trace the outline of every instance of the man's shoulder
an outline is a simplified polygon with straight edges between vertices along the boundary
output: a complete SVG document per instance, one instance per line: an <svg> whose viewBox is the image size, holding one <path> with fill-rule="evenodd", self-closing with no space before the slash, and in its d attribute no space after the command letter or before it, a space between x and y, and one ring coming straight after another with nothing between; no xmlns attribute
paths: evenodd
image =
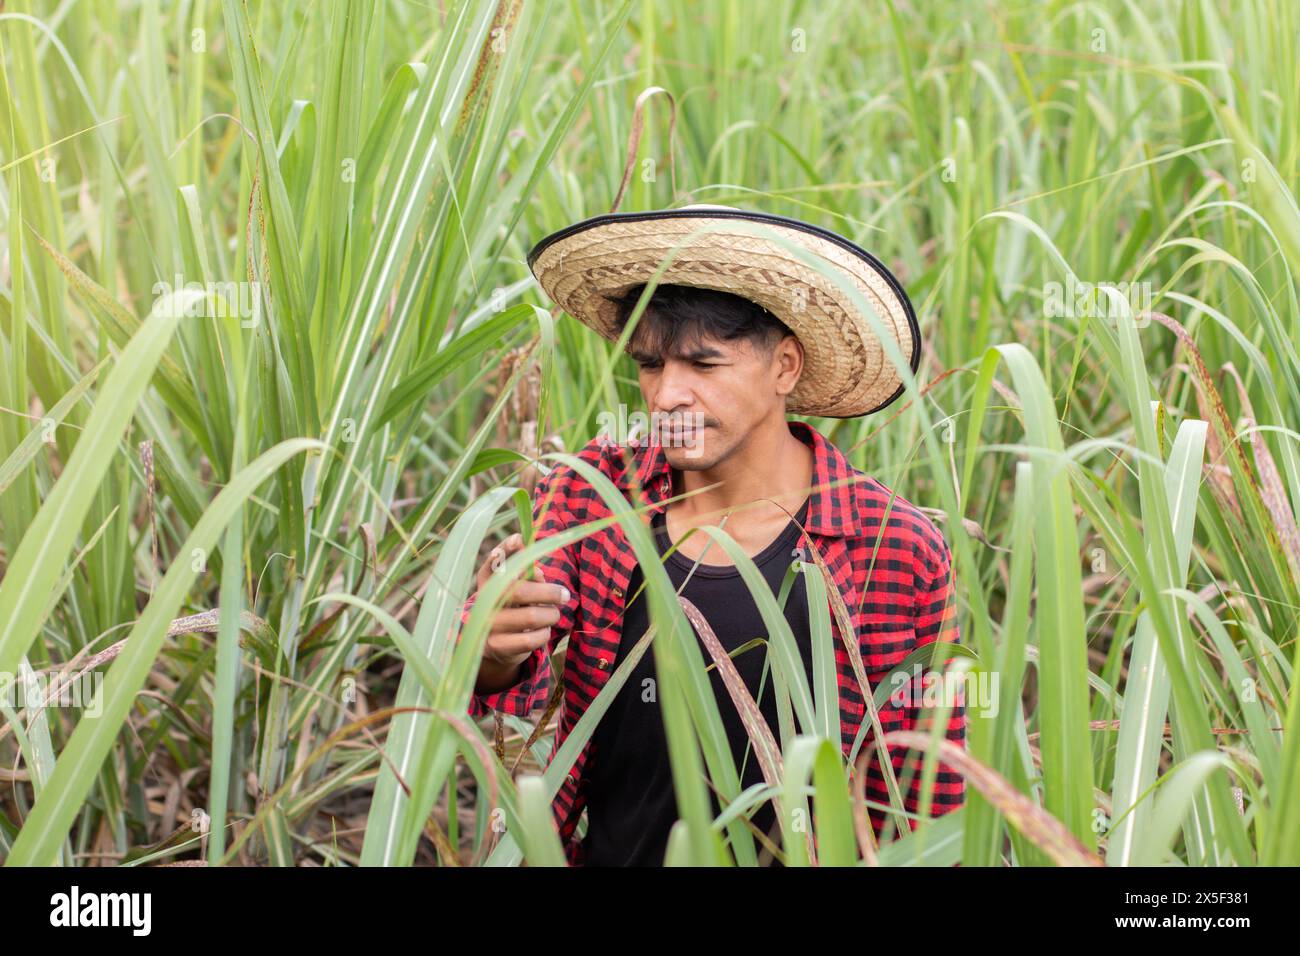
<svg viewBox="0 0 1300 956"><path fill-rule="evenodd" d="M624 483L627 474L636 472L648 453L647 445L634 439L621 445L601 433L570 455L616 485ZM543 483L543 489L569 502L571 506L596 504L601 500L587 474L568 461L552 461Z"/></svg>
<svg viewBox="0 0 1300 956"><path fill-rule="evenodd" d="M947 559L948 547L941 529L924 509L870 475L854 467L856 507L861 529L860 537L872 545L883 536L906 541L919 559L932 566Z"/></svg>

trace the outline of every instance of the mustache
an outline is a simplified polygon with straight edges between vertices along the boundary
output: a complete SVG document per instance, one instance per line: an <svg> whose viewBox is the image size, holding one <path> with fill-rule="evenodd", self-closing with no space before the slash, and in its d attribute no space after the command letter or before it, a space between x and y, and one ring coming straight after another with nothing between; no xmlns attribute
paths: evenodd
<svg viewBox="0 0 1300 956"><path fill-rule="evenodd" d="M652 424L657 424L661 429L668 430L710 427L718 425L717 421L703 417L696 419L698 413L682 412L654 412L652 416Z"/></svg>

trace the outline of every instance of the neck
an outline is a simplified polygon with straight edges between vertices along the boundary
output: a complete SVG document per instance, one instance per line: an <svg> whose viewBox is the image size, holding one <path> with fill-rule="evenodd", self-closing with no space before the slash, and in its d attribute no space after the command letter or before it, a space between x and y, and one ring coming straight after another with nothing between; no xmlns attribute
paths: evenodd
<svg viewBox="0 0 1300 956"><path fill-rule="evenodd" d="M713 467L697 471L673 470L674 494L689 493L690 497L672 506L690 523L717 523L728 510L736 509L743 522L774 517L785 512L766 499L773 499L791 513L796 512L810 492L813 481L813 450L791 432L788 422L783 414L756 427L733 453Z"/></svg>

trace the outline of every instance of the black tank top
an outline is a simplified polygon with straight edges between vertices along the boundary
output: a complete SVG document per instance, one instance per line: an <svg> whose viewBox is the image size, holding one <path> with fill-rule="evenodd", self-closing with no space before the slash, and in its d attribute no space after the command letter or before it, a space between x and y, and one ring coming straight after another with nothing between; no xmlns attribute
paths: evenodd
<svg viewBox="0 0 1300 956"><path fill-rule="evenodd" d="M678 819L652 649L646 651L595 730L586 771L588 827L583 843L588 866L662 866L670 827ZM665 560L665 569L676 590L696 605L728 652L756 638L768 638L760 613L735 566L694 565L694 560L675 552ZM715 666L709 673L719 709L743 787L762 782L761 770L736 709ZM780 738L772 673L762 678L768 646L763 643L732 658L779 744ZM801 542L798 525L791 521L778 537L753 559L775 596ZM639 567L632 574L616 666L622 663L650 624L644 594L636 594L644 579ZM796 577L784 609L811 683L812 669L806 593L802 573ZM776 819L770 800L753 812L752 820L762 833L769 833ZM662 511L654 516L652 526L661 557L671 545ZM796 516L801 523L807 518L807 499ZM715 542L705 556L711 557L721 549ZM720 812L716 797L712 795L714 816Z"/></svg>

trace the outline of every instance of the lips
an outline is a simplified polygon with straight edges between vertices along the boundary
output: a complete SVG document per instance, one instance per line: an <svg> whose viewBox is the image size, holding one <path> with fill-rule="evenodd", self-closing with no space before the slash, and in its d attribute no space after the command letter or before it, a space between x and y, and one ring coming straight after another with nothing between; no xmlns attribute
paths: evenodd
<svg viewBox="0 0 1300 956"><path fill-rule="evenodd" d="M678 440L693 437L701 433L710 426L704 426L700 428L677 429L665 430L662 432L663 436L669 440Z"/></svg>

